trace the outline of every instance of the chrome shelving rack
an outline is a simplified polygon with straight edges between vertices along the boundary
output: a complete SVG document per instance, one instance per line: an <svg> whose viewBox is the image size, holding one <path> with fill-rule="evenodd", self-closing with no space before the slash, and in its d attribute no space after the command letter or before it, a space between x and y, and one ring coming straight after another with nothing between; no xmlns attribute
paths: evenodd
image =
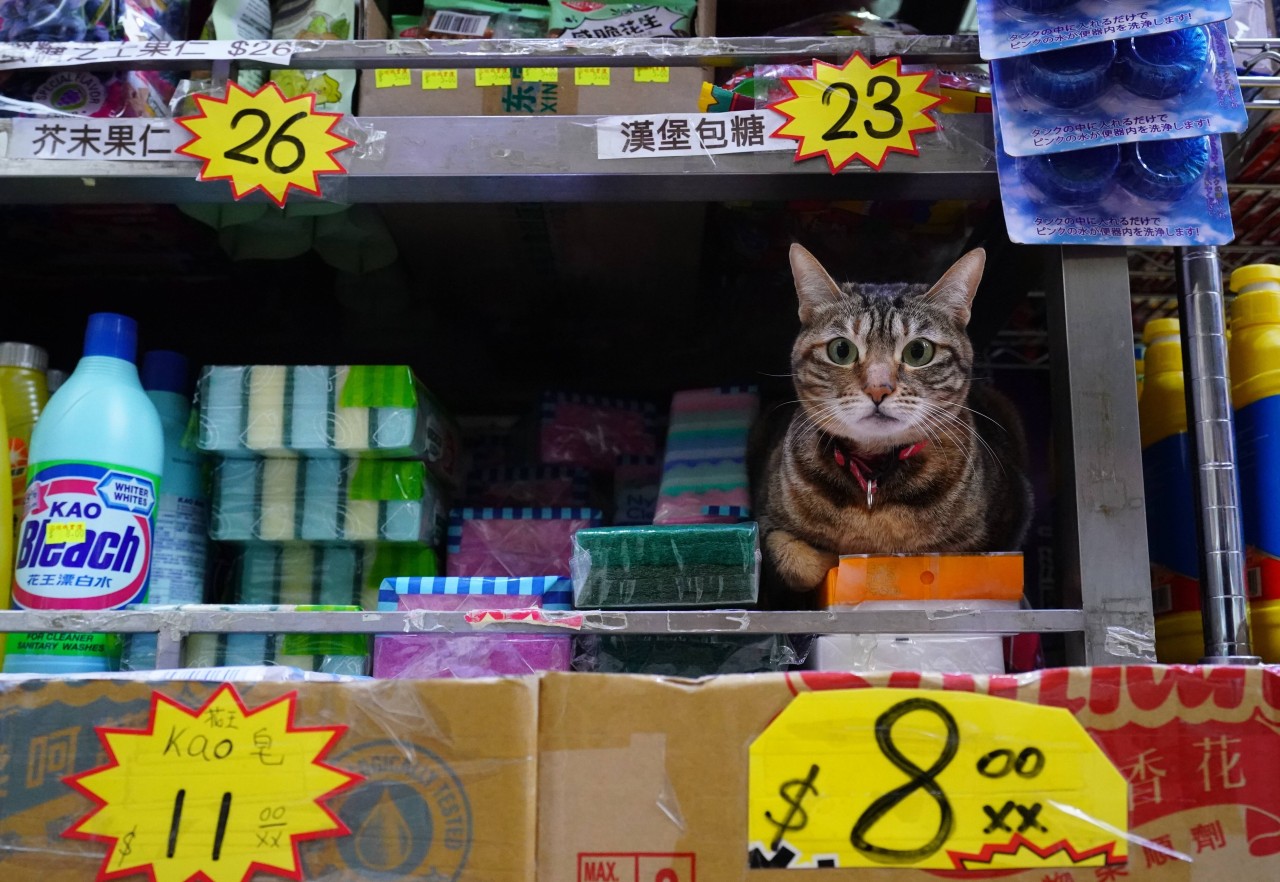
<svg viewBox="0 0 1280 882"><path fill-rule="evenodd" d="M585 632L670 633L1065 633L1072 664L1123 664L1155 660L1136 395L1134 386L1128 268L1123 248L1043 247L1054 386L1061 572L1065 609L945 614L918 612L589 612L546 615L547 623L483 625L494 630L523 631L566 628ZM879 174L854 167L833 177L822 162L796 164L786 152L669 159L598 160L593 117L362 118L357 122L384 135L381 150L350 158L348 176L324 179L324 196L344 202L681 201L792 199L994 199L998 193L989 117L943 114L938 132L919 138L920 157L892 156ZM911 63L979 63L976 37L899 37L895 38L624 40L570 45L556 41L475 42L366 41L295 44L290 66L314 68L463 68L483 66L733 66L772 61L844 60L857 50L871 58L896 55ZM175 664L185 635L199 632L374 633L473 631L465 614L321 612L231 613L197 609L166 612L55 613L0 612L0 630L153 632L159 634L158 661ZM13 203L223 202L231 199L226 185L196 183L191 162L85 162L0 159L0 199ZM0 121L0 143L8 137L9 123ZM150 66L178 66L162 58Z"/></svg>

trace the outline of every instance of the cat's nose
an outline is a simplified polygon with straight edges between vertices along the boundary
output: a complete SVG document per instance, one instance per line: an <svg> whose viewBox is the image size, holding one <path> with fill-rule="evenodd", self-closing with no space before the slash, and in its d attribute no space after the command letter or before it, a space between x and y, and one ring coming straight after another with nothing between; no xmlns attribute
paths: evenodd
<svg viewBox="0 0 1280 882"><path fill-rule="evenodd" d="M892 394L894 390L894 386L887 384L878 384L880 385L869 386L863 389L865 393L872 400L877 407L881 405L885 398Z"/></svg>

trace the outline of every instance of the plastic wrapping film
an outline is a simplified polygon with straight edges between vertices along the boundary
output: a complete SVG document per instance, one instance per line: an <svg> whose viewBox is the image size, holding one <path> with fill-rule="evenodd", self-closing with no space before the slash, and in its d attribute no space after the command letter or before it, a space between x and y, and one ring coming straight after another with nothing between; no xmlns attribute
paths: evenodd
<svg viewBox="0 0 1280 882"><path fill-rule="evenodd" d="M308 457L348 456L425 459L444 480L453 480L459 445L457 429L452 420L406 365L308 366L251 365L206 367L199 380L199 447L206 451L231 456L299 454Z"/></svg>
<svg viewBox="0 0 1280 882"><path fill-rule="evenodd" d="M574 534L582 529L598 526L603 518L599 510L588 508L466 508L455 509L450 513L446 571L449 576L494 576L569 575L574 546Z"/></svg>
<svg viewBox="0 0 1280 882"><path fill-rule="evenodd" d="M290 727L337 727L323 757L325 765L357 777L350 785L319 798L344 828L271 847L270 836L253 857L264 862L288 857L294 844L301 861L296 876L315 882L363 882L380 879L448 879L457 882L532 882L535 855L538 682L532 678L468 682L310 682L318 676L280 668L259 672L223 669L217 679L230 679L247 715L294 696ZM0 772L0 876L8 880L80 881L117 870L124 847L103 867L113 843L69 839L63 834L95 806L63 781L66 776L102 767L111 759L94 727L145 731L152 717L153 695L161 695L192 714L191 725L156 734L157 753L173 733L182 747L196 739L196 756L165 774L139 767L120 796L140 810L120 820L136 855L154 816L161 838L157 857L162 861L177 788L187 790L177 851L211 837L223 788L232 795L220 865L254 848L261 809L283 805L287 822L303 812L307 797L294 793L293 779L266 795L250 779L272 773L259 758L302 747L279 730L264 733L260 723L234 730L211 731L211 713L194 714L218 694L219 684L201 682L211 671L165 672L152 682L26 679L15 684L0 680L0 754L8 763ZM199 756L200 736L211 746L223 737L234 740L234 751L209 771ZM218 787L206 822L197 796L206 778ZM304 766L296 781L311 780Z"/></svg>
<svg viewBox="0 0 1280 882"><path fill-rule="evenodd" d="M658 451L656 410L652 404L628 399L614 399L567 393L548 393L543 397L539 435L539 453L542 463L563 464L601 471L612 471L620 456L655 456Z"/></svg>
<svg viewBox="0 0 1280 882"><path fill-rule="evenodd" d="M759 592L759 571L761 558L755 522L727 525L714 524L618 527L581 530L575 535L572 565L576 607L586 609L740 607L756 603Z"/></svg>
<svg viewBox="0 0 1280 882"><path fill-rule="evenodd" d="M1022 848L1023 870L1012 862L1016 847L968 863L976 879L993 873L1018 882L1105 880L1216 882L1223 879L1271 879L1280 874L1280 853L1274 846L1280 809L1272 784L1280 766L1271 745L1280 716L1278 669L1129 666L1049 670L1020 675L979 676L890 673L867 675L803 672L777 676L722 677L696 683L658 678L551 675L543 679L539 768L539 879L575 879L640 862L646 878L706 878L724 882L745 882L760 873L749 866L784 868L793 855L749 839L749 823L762 806L780 823L798 803L811 827L828 823L826 803L856 789L866 800L836 818L846 849L860 810L905 780L877 745L873 726L842 729L836 720L828 730L835 750L848 743L866 773L838 779L839 762L797 746L792 787L758 792L751 789L753 743L803 701L834 691L893 703L894 693L951 708L960 733L957 759L932 770L930 780L952 809L951 836L984 838L995 848L1022 840L1048 850L1044 862ZM1030 800L1018 796L1036 781L991 777L977 799L956 782L973 771L973 752L1035 748L1047 757L1047 771L1082 747L1069 745L1062 713L1026 729L1014 725L1038 707L1067 710L1109 766L1107 806L1121 811L1117 825L1098 811L1103 780L1083 777L1045 799L1041 790ZM904 849L927 841L938 814L921 791L888 808L866 839ZM924 771L943 747L938 736L913 742L905 732L914 722L927 729L932 720L919 711L892 727L901 755ZM1075 864L1063 850L1063 828L1054 818L1069 820L1081 837L1123 844L1128 861L1077 854ZM1041 805L1040 824L1020 831L1016 808L1006 831L981 810L986 803L997 818L1002 806L1019 804L1030 813ZM996 708L979 724L946 694L961 700L991 696ZM935 879L939 871L913 869L903 860L889 874L908 881ZM822 870L822 879L851 880L869 878L865 867ZM820 769L811 791L802 790L806 770ZM908 831L923 818L930 828L918 840ZM610 769L609 775L579 775L583 767ZM811 727L791 732L798 740L813 734ZM949 843L936 850L946 864Z"/></svg>
<svg viewBox="0 0 1280 882"><path fill-rule="evenodd" d="M660 492L654 520L657 524L713 523L742 521L750 516L750 498L746 465L748 436L760 408L758 389L752 385L681 391L676 393L672 401Z"/></svg>
<svg viewBox="0 0 1280 882"><path fill-rule="evenodd" d="M0 74L0 116L72 115L98 117L166 117L168 105L178 80L176 74L152 70L123 71L33 70ZM0 3L0 42L15 43L142 41L168 41L185 38L189 0L123 0L5 0Z"/></svg>
<svg viewBox="0 0 1280 882"><path fill-rule="evenodd" d="M268 459L226 459L215 465L210 535L218 541L417 542L433 544L443 538L448 508L443 489L430 477L424 463L417 461L276 458Z"/></svg>

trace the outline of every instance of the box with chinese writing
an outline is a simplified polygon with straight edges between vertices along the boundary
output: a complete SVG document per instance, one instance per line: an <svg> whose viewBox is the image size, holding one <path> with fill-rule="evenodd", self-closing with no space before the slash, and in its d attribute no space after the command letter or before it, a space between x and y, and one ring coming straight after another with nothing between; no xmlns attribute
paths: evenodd
<svg viewBox="0 0 1280 882"><path fill-rule="evenodd" d="M1210 882L1280 878L1280 762L1275 749L1280 730L1280 668L1134 666L1051 670L1000 676L818 673L719 677L696 681L590 674L544 675L539 707L539 880L607 879L737 882L811 878L802 868L832 867L812 876L830 882L876 879L921 882L947 877L1035 882ZM819 828L829 830L831 850L802 851L796 843ZM775 777L771 787L762 747L772 738ZM868 722L846 712L853 701L872 706ZM813 752L813 744L825 737L842 753ZM981 724L968 707L996 702ZM822 719L810 712L823 705L841 710ZM850 845L867 859L848 863ZM929 870L910 868L924 857ZM1046 724L1025 724L1047 713Z"/></svg>
<svg viewBox="0 0 1280 882"><path fill-rule="evenodd" d="M708 72L700 68L678 67L618 68L526 68L462 69L433 72L408 69L391 74L368 69L360 72L358 112L361 116L413 116L600 115L631 113L696 112L702 84L711 80ZM364 0L365 39L394 39L385 0ZM716 0L699 0L694 21L696 37L715 36Z"/></svg>

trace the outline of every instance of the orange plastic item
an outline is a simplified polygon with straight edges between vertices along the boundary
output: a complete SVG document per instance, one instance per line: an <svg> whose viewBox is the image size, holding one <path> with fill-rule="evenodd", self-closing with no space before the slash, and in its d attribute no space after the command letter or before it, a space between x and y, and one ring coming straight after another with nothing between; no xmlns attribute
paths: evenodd
<svg viewBox="0 0 1280 882"><path fill-rule="evenodd" d="M1019 553L975 553L971 554L903 555L849 555L841 557L838 567L830 571L824 586L822 599L824 607L847 606L869 601L902 600L1021 600L1024 586L1023 554Z"/></svg>

